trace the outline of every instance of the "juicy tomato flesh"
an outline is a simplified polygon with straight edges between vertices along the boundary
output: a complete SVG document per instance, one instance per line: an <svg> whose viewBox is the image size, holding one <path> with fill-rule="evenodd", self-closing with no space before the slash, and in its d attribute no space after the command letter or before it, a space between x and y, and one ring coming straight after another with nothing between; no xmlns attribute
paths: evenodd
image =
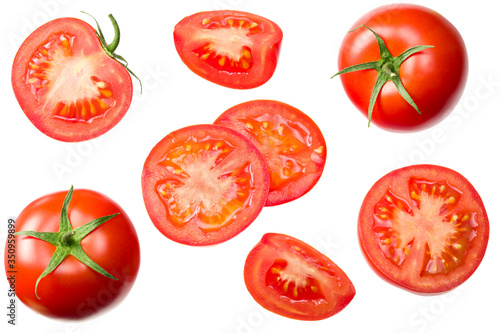
<svg viewBox="0 0 500 333"><path fill-rule="evenodd" d="M285 203L300 197L311 189L320 178L326 159L326 143L319 128L309 117L299 110L287 104L275 101L256 100L240 104L228 110L217 119L215 123L233 128L248 137L265 157L270 175L270 193L266 205L270 206Z"/></svg>
<svg viewBox="0 0 500 333"><path fill-rule="evenodd" d="M234 236L248 226L256 217L266 201L269 185L269 176L263 157L251 143L238 133L227 128L213 125L194 125L171 133L154 148L146 161L143 173L143 191L145 202L151 217L158 229L168 237L179 242L194 245L205 245L222 242Z"/></svg>
<svg viewBox="0 0 500 333"><path fill-rule="evenodd" d="M360 214L359 230L361 243L369 261L378 273L397 285L416 292L435 293L451 289L466 280L475 270L483 257L488 239L489 226L485 210L476 191L462 176L451 170L435 166L414 166L397 170L386 176L376 183L365 199ZM376 197L373 193L383 193L381 197ZM416 169L418 174L412 173L411 169ZM399 173L406 175L400 177Z"/></svg>
<svg viewBox="0 0 500 333"><path fill-rule="evenodd" d="M411 190L411 203L393 193L389 190L380 202L375 206L374 219L372 229L379 237L380 241L379 246L388 260L400 268L412 250L414 244L422 244L416 248L421 249L422 265L419 275L445 274L464 263L465 256L475 237L477 225L474 218L477 213L466 210L457 212L453 208L460 199L461 192L445 182L435 182L411 178L409 186Z"/></svg>
<svg viewBox="0 0 500 333"><path fill-rule="evenodd" d="M325 296L321 289L320 282L318 279L309 274L304 275L304 272L299 269L303 264L299 261L303 259L315 269L335 277L335 273L323 266L317 261L298 247L296 246L290 248L290 250L301 256L305 257L301 259L290 257L283 259L276 259L271 267L267 271L265 279L267 286L294 302L301 301L310 301L318 304L326 301Z"/></svg>
<svg viewBox="0 0 500 333"><path fill-rule="evenodd" d="M47 99L46 112L51 112L53 117L69 121L75 121L92 122L95 118L104 117L105 113L116 104L113 90L108 82L101 80L93 74L97 72L98 65L89 58L74 53L73 46L75 36L63 33L52 35L46 43L38 48L31 59L26 72L26 82L30 87L31 91L35 98L44 93Z"/></svg>
<svg viewBox="0 0 500 333"><path fill-rule="evenodd" d="M198 75L210 81L223 86L236 89L248 89L257 87L268 81L274 73L278 60L282 37L282 32L278 25L267 19L247 12L225 10L196 13L181 20L174 29L174 40L177 52L188 68Z"/></svg>
<svg viewBox="0 0 500 333"><path fill-rule="evenodd" d="M354 287L343 271L329 259L315 249L300 240L282 234L265 234L261 241L249 254L245 266L245 282L250 293L258 303L273 312L290 318L304 320L318 320L330 317L342 310L351 301L355 294Z"/></svg>
<svg viewBox="0 0 500 333"><path fill-rule="evenodd" d="M264 32L262 25L243 17L237 17L236 16L219 18L215 17L204 19L201 23L203 29L203 36L209 40L205 45L201 46L193 51L198 57L217 70L232 73L247 73L251 70L253 63L253 58L252 54L253 42L251 35Z"/></svg>
<svg viewBox="0 0 500 333"><path fill-rule="evenodd" d="M132 97L132 83L129 73L120 63L106 54L94 29L86 22L73 18L61 18L49 22L36 29L23 43L17 53L13 63L11 80L14 93L24 113L37 129L48 136L61 141L70 142L84 141L100 136L115 126L124 116L130 106Z"/></svg>
<svg viewBox="0 0 500 333"><path fill-rule="evenodd" d="M251 205L254 190L256 186L253 180L249 161L233 166L229 170L222 162L237 149L224 139L211 137L206 137L199 140L191 138L174 146L157 165L165 167L169 175L158 181L156 191L166 207L167 219L176 226L182 226L187 223L192 222L197 224L199 228L206 231L219 229L232 220L238 213Z"/></svg>

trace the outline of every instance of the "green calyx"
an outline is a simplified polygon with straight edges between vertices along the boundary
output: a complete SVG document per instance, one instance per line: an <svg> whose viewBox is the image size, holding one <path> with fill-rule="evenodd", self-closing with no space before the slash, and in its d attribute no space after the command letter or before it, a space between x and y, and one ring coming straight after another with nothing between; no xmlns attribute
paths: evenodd
<svg viewBox="0 0 500 333"><path fill-rule="evenodd" d="M82 249L81 242L88 234L103 224L119 214L119 213L94 219L86 224L74 229L73 228L69 219L68 209L73 193L73 185L65 197L61 213L59 231L55 232L20 231L15 233L15 235L23 235L33 237L45 241L57 247L47 267L37 279L35 287L35 295L40 299L37 293L37 287L42 278L43 278L55 270L67 256L71 255L90 268L99 273L111 279L118 280L106 271L91 259Z"/></svg>
<svg viewBox="0 0 500 333"><path fill-rule="evenodd" d="M86 14L93 18L96 23L97 27L95 31L97 36L101 43L101 45L106 54L118 62L133 76L139 81L140 85L141 92L142 94L142 83L140 79L130 70L128 66L128 62L121 56L115 53L115 51L118 46L120 39L120 30L116 20L115 19L112 14L108 15L112 23L114 30L115 35L112 42L109 44L107 44L102 31L97 21L93 16L86 12L82 11L82 13Z"/></svg>
<svg viewBox="0 0 500 333"><path fill-rule="evenodd" d="M399 73L399 69L402 63L410 56L422 50L434 47L434 46L427 45L415 46L405 51L397 57L392 56L381 37L374 31L365 25L361 25L348 32L352 32L363 26L375 35L379 48L381 58L377 61L369 62L351 66L346 68L335 74L332 78L338 75L351 72L370 69L378 70L378 76L370 98L368 113L368 127L370 124L374 106L377 98L382 88L387 81L392 81L396 87L400 95L421 115L421 112L405 88L401 80Z"/></svg>

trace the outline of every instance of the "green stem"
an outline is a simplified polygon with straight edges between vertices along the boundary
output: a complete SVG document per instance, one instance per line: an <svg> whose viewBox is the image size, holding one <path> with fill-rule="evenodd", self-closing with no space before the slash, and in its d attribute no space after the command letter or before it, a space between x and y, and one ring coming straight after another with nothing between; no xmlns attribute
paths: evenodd
<svg viewBox="0 0 500 333"><path fill-rule="evenodd" d="M382 67L382 72L390 78L396 77L397 75L392 67L390 63L385 63Z"/></svg>
<svg viewBox="0 0 500 333"><path fill-rule="evenodd" d="M72 238L75 233L75 231L73 230L71 231L69 231L63 234L61 238L61 245L64 246L70 246L72 242Z"/></svg>
<svg viewBox="0 0 500 333"><path fill-rule="evenodd" d="M380 36L375 31L364 25L361 25L348 32L353 32L359 28L363 27L371 31L375 36L380 52L380 59L376 61L350 66L341 70L332 77L343 74L356 71L373 69L378 71L378 77L371 94L368 111L368 126L371 122L372 116L375 103L383 86L388 80L394 83L399 93L405 100L409 104L420 114L421 112L405 88L399 74L400 67L403 62L412 55L423 50L434 47L429 45L422 45L413 47L405 51L397 57L392 56L384 42Z"/></svg>
<svg viewBox="0 0 500 333"><path fill-rule="evenodd" d="M81 12L88 15L93 18L96 23L97 29L95 30L96 34L100 41L103 49L106 54L115 60L119 63L133 76L139 81L140 85L140 90L142 94L142 83L138 76L128 67L128 62L121 56L115 53L119 43L120 39L120 30L117 22L111 13L108 16L112 23L114 30L115 35L113 41L108 45L106 42L105 38L97 20L90 14L83 11Z"/></svg>
<svg viewBox="0 0 500 333"><path fill-rule="evenodd" d="M115 35L113 40L110 44L106 46L106 48L110 53L114 53L120 41L120 30L116 20L115 19L112 14L107 15L110 19L112 23L114 30Z"/></svg>

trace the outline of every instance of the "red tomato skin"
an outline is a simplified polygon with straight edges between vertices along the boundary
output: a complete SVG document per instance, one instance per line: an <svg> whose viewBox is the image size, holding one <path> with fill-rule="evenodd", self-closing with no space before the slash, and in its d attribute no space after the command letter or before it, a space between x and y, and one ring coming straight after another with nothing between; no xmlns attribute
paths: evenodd
<svg viewBox="0 0 500 333"><path fill-rule="evenodd" d="M209 81L222 86L235 89L250 89L258 87L267 82L273 75L275 71L279 57L283 35L281 28L275 23L266 18L251 13L232 10L220 10L218 11L210 11L200 12L186 17L175 26L174 33L174 43L181 59L190 70L199 76ZM265 37L257 37L256 42L258 50L255 54L253 68L249 73L233 73L215 70L208 65L192 52L196 47L195 31L197 30L199 25L205 18L218 17L232 17L230 16L248 18L253 21L262 22L265 28Z"/></svg>
<svg viewBox="0 0 500 333"><path fill-rule="evenodd" d="M435 47L418 52L407 59L401 65L399 73L404 86L420 110L420 114L402 98L392 82L387 82L383 87L374 106L372 117L372 123L381 128L393 132L411 132L423 130L435 125L448 116L459 101L465 87L468 71L468 58L465 44L458 30L445 18L437 12L421 6L409 4L394 4L377 8L368 13L353 24L352 29L363 24L372 29L382 38L393 56L397 56L409 48L420 45L431 45ZM380 53L374 34L365 28L361 28L347 34L341 44L338 61L339 70L350 66L380 59ZM365 70L341 75L341 80L348 97L358 110L367 117L370 97L377 77L377 70Z"/></svg>
<svg viewBox="0 0 500 333"><path fill-rule="evenodd" d="M124 67L105 53L93 27L81 20L74 18L59 18L42 25L27 37L20 47L15 57L12 68L11 81L14 93L20 106L33 125L46 135L57 140L67 142L76 142L88 140L99 136L107 132L116 125L124 116L130 107L133 93L133 87L130 75ZM98 73L99 77L111 83L116 101L116 105L107 111L105 118L95 119L91 123L66 121L53 118L51 113L44 110L46 99L44 98L48 88L42 88L36 99L31 91L30 86L26 84L26 73L29 62L38 47L46 42L47 38L56 33L66 33L76 36L73 49L77 50L85 57L91 57L93 62L102 64L103 70Z"/></svg>
<svg viewBox="0 0 500 333"><path fill-rule="evenodd" d="M143 197L145 205L152 222L159 231L168 238L179 243L192 246L202 246L218 244L226 241L234 237L250 226L260 213L267 199L269 187L269 176L265 161L259 151L244 137L234 130L221 126L206 124L193 125L179 129L168 134L153 147L144 164L141 181ZM182 227L175 226L166 219L166 209L155 191L156 183L162 176L162 172L156 166L170 146L176 142L181 142L187 138L192 137L200 138L212 136L217 133L236 147L243 144L247 150L247 155L253 158L252 176L258 188L255 192L250 209L240 214L240 218L224 226L220 230L207 232L201 231L195 224L189 223Z"/></svg>
<svg viewBox="0 0 500 333"><path fill-rule="evenodd" d="M489 222L484 205L481 198L473 186L464 176L453 170L445 167L434 165L415 165L394 170L378 180L372 187L363 201L358 218L358 239L362 253L370 267L379 277L390 284L407 291L420 295L438 295L449 291L457 287L469 279L479 266L485 254L490 234ZM396 190L407 191L408 187L407 180L409 176L421 177L432 181L446 179L449 183L457 185L462 192L462 202L461 207L468 207L480 213L475 217L480 227L474 241L475 245L468 255L467 261L460 267L444 276L434 278L426 277L412 281L407 278L396 273L397 269L387 262L376 244L377 240L370 231L373 219L374 204L386 193L387 187ZM395 182L399 179L403 182Z"/></svg>
<svg viewBox="0 0 500 333"><path fill-rule="evenodd" d="M330 259L309 245L298 239L287 235L275 233L267 233L262 238L258 244L250 251L245 262L244 271L244 278L246 286L255 301L268 310L282 316L293 319L307 321L314 321L326 319L342 311L352 300L356 293L354 286L345 273ZM324 291L327 295L329 304L324 302L316 305L306 302L295 302L286 297L279 294L265 284L266 271L272 266L276 259L282 258L284 253L289 245L298 246L307 252L329 269L333 270L336 274L336 279L331 285L323 286Z"/></svg>
<svg viewBox="0 0 500 333"><path fill-rule="evenodd" d="M131 289L137 276L140 264L140 251L137 233L130 219L120 206L109 198L97 192L83 189L75 189L69 208L69 217L74 229L94 219L119 212L120 214L100 226L83 239L81 243L83 249L88 256L104 269L119 280L112 280L91 269L72 256L68 256L53 272L40 280L37 291L40 300L35 294L35 285L38 278L47 266L55 250L54 246L42 240L22 235L16 235L16 295L25 305L43 315L53 318L75 320L94 316L112 308L122 301ZM16 232L26 230L45 232L57 232L59 228L59 220L64 199L68 192L58 192L41 197L29 204L19 215L15 223ZM5 271L11 271L5 259Z"/></svg>

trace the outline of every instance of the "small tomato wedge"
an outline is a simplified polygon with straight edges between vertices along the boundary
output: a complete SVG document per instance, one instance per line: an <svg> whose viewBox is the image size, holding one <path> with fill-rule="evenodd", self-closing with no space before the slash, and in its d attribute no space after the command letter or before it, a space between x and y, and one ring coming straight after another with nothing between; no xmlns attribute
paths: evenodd
<svg viewBox="0 0 500 333"><path fill-rule="evenodd" d="M110 309L120 303L130 291L138 274L140 263L140 249L137 233L129 217L118 204L105 195L91 190L71 188L69 192L65 191L49 194L37 199L31 203L20 213L15 222L15 243L7 241L5 249L5 268L7 277L15 277L15 295L29 308L45 316L52 318L77 320L91 317Z"/></svg>
<svg viewBox="0 0 500 333"><path fill-rule="evenodd" d="M336 314L345 308L351 301L355 295L355 288L345 273L331 260L309 245L295 238L282 234L268 233L263 236L261 240L250 252L246 260L244 268L244 276L246 287L254 299L262 306L270 311L289 318L309 321L325 319Z"/></svg>
<svg viewBox="0 0 500 333"><path fill-rule="evenodd" d="M359 215L358 232L362 249L369 263L377 274L386 280L398 286L411 291L424 294L445 292L461 284L470 277L479 265L486 251L489 235L489 223L485 208L478 193L466 178L455 171L444 167L432 165L415 165L390 172L375 183L364 199Z"/></svg>
<svg viewBox="0 0 500 333"><path fill-rule="evenodd" d="M226 87L238 89L246 89L258 87L268 81L272 76L277 65L282 38L282 31L276 23L257 15L245 12L228 10L202 12L186 17L175 26L174 33L174 42L181 59L194 73L212 82Z"/></svg>
<svg viewBox="0 0 500 333"><path fill-rule="evenodd" d="M215 123L232 128L241 133L250 140L261 152L265 157L270 174L270 185L269 196L265 206L282 204L297 199L312 189L322 175L326 159L326 142L319 128L311 118L298 109L285 103L271 100L254 100L237 105L229 109L219 116Z"/></svg>
<svg viewBox="0 0 500 333"><path fill-rule="evenodd" d="M133 87L130 76L125 65L114 59L124 59L114 53L120 38L119 29L115 19L110 15L116 34L112 43L107 46L100 43L104 39L99 27L98 32L84 21L74 18L62 18L51 21L41 26L28 36L19 49L13 63L11 80L15 95L22 109L30 121L42 132L48 136L58 140L72 142L88 140L99 136L113 128L125 115L131 103Z"/></svg>
<svg viewBox="0 0 500 333"><path fill-rule="evenodd" d="M235 236L251 224L263 208L267 198L269 186L269 177L265 161L260 153L245 137L231 129L214 125L195 125L180 129L169 134L154 147L145 162L142 177L142 187L145 204L150 217L155 226L167 237L180 243L191 245L209 245L223 242Z"/></svg>

